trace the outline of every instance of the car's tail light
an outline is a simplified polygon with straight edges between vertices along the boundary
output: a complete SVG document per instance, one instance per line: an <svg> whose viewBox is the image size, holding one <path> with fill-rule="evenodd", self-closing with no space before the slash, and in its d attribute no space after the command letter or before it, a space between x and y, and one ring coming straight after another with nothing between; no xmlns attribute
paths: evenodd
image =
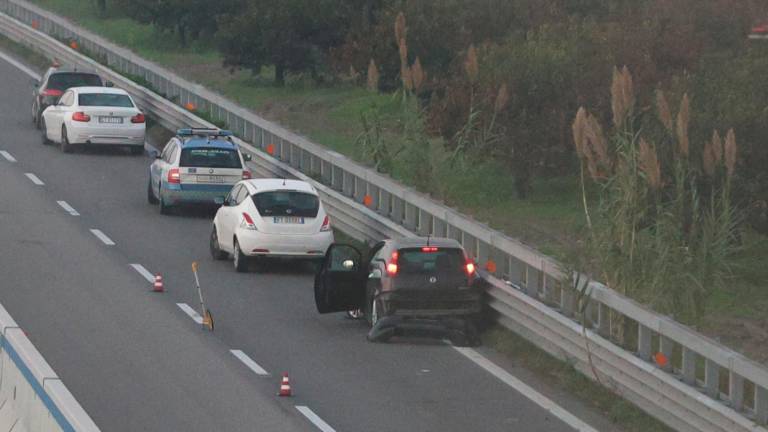
<svg viewBox="0 0 768 432"><path fill-rule="evenodd" d="M329 216L326 215L324 219L321 227L320 230L322 232L330 231L331 230L331 226Z"/></svg>
<svg viewBox="0 0 768 432"><path fill-rule="evenodd" d="M247 229L252 230L257 230L257 228L253 220L249 214L244 212L242 213L243 219L242 226Z"/></svg>
<svg viewBox="0 0 768 432"><path fill-rule="evenodd" d="M72 121L81 122L89 122L91 119L91 117L83 112L76 112L72 114Z"/></svg>
<svg viewBox="0 0 768 432"><path fill-rule="evenodd" d="M42 95L45 96L54 97L58 97L62 95L64 93L60 90L54 89L45 89L42 91Z"/></svg>
<svg viewBox="0 0 768 432"><path fill-rule="evenodd" d="M465 265L465 270L468 276L471 276L475 274L476 270L475 264L470 260L467 260L466 264Z"/></svg>
<svg viewBox="0 0 768 432"><path fill-rule="evenodd" d="M243 170L242 175L242 179L244 180L251 179L252 177L252 173L248 170Z"/></svg>
<svg viewBox="0 0 768 432"><path fill-rule="evenodd" d="M438 247L433 247L429 246L427 247L422 247L421 250L422 252L429 253L436 252L438 251Z"/></svg>
<svg viewBox="0 0 768 432"><path fill-rule="evenodd" d="M180 178L180 173L178 168L173 168L169 170L167 178L167 182L170 183L179 184L181 183Z"/></svg>
<svg viewBox="0 0 768 432"><path fill-rule="evenodd" d="M396 251L392 253L390 261L387 263L386 268L387 274L391 276L395 276L397 274L398 270L398 252Z"/></svg>
<svg viewBox="0 0 768 432"><path fill-rule="evenodd" d="M141 123L145 123L146 119L144 114L140 113L138 113L138 114L132 117L131 118L131 123L139 124Z"/></svg>

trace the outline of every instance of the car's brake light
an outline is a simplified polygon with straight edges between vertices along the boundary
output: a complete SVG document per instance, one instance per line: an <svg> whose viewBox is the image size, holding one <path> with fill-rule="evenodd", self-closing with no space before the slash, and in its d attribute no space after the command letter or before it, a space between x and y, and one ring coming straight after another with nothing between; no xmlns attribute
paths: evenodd
<svg viewBox="0 0 768 432"><path fill-rule="evenodd" d="M423 252L429 253L436 252L438 251L438 247L422 247L421 250Z"/></svg>
<svg viewBox="0 0 768 432"><path fill-rule="evenodd" d="M178 168L173 168L169 170L167 178L167 182L170 183L180 184L181 183L180 178L180 173Z"/></svg>
<svg viewBox="0 0 768 432"><path fill-rule="evenodd" d="M132 117L131 118L131 122L136 124L145 123L146 119L145 120L145 115L142 113L138 113L138 114Z"/></svg>
<svg viewBox="0 0 768 432"><path fill-rule="evenodd" d="M242 175L242 179L244 180L251 179L252 177L252 173L248 170L243 170Z"/></svg>
<svg viewBox="0 0 768 432"><path fill-rule="evenodd" d="M391 276L395 276L397 274L398 270L398 263L397 265L398 257L398 251L394 251L391 256L391 260L387 263L386 268L387 273Z"/></svg>
<svg viewBox="0 0 768 432"><path fill-rule="evenodd" d="M91 120L90 116L86 114L83 112L76 112L72 114L72 121L81 122L88 122Z"/></svg>
<svg viewBox="0 0 768 432"><path fill-rule="evenodd" d="M244 212L242 214L243 218L243 222L242 226L247 229L252 230L257 230L257 228L253 220L249 214Z"/></svg>
<svg viewBox="0 0 768 432"><path fill-rule="evenodd" d="M62 95L64 93L60 90L54 89L44 89L42 92L42 96L58 97Z"/></svg>
<svg viewBox="0 0 768 432"><path fill-rule="evenodd" d="M468 276L471 276L475 274L476 270L475 264L470 260L467 260L466 264L465 265L465 270Z"/></svg>
<svg viewBox="0 0 768 432"><path fill-rule="evenodd" d="M326 215L323 221L320 231L323 232L329 231L331 230L331 226L329 216Z"/></svg>

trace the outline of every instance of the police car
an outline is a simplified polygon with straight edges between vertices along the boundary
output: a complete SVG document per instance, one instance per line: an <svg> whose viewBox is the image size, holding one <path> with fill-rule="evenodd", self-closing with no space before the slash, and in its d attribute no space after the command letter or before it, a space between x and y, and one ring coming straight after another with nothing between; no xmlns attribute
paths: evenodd
<svg viewBox="0 0 768 432"><path fill-rule="evenodd" d="M150 167L147 193L149 204L159 204L161 214L168 214L173 207L183 204L222 204L234 184L244 179L251 179L251 173L244 163L250 159L250 155L242 154L237 146L232 140L232 133L226 130L214 129L189 128L178 130L176 134L166 145L161 153L155 155L156 158Z"/></svg>

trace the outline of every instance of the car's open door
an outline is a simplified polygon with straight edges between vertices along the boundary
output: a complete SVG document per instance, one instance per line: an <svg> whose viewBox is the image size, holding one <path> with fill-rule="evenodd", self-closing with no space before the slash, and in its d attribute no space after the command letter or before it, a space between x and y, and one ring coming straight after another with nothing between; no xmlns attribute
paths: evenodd
<svg viewBox="0 0 768 432"><path fill-rule="evenodd" d="M361 253L355 247L345 244L332 244L326 253L324 261L315 278L314 290L317 309L320 314L358 309L363 306L365 295L365 286L367 274Z"/></svg>

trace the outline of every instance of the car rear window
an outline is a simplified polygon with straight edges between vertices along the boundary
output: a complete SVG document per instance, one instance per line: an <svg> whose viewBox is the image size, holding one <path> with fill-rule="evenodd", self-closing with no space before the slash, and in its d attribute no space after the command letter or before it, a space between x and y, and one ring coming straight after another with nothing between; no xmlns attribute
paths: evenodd
<svg viewBox="0 0 768 432"><path fill-rule="evenodd" d="M103 93L93 93L87 94L79 94L78 99L78 105L83 106L118 107L135 107L128 95Z"/></svg>
<svg viewBox="0 0 768 432"><path fill-rule="evenodd" d="M102 81L98 75L83 73L55 73L49 77L46 88L59 90L63 91L69 88L74 87L94 86L101 87L102 85Z"/></svg>
<svg viewBox="0 0 768 432"><path fill-rule="evenodd" d="M455 248L438 248L431 247L427 248L414 248L400 249L397 263L401 274L418 274L441 273L462 272L465 261L463 250Z"/></svg>
<svg viewBox="0 0 768 432"><path fill-rule="evenodd" d="M316 217L319 210L319 200L317 196L309 193L294 191L271 191L254 194L253 199L258 211L261 216L290 216L307 217L312 218Z"/></svg>
<svg viewBox="0 0 768 432"><path fill-rule="evenodd" d="M224 168L242 168L241 162L237 151L232 149L212 148L187 148L182 150L180 158L180 166L185 167Z"/></svg>

